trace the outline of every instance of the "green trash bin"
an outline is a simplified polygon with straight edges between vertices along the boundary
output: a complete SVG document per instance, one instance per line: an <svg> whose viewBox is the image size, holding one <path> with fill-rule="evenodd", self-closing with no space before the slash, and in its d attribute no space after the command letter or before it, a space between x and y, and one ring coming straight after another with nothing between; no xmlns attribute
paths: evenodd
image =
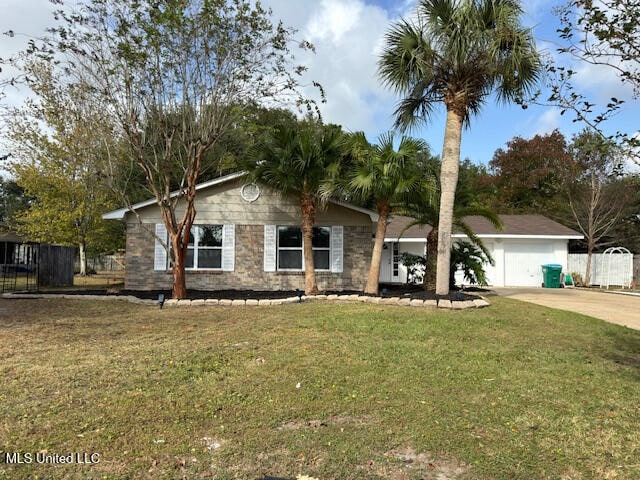
<svg viewBox="0 0 640 480"><path fill-rule="evenodd" d="M558 264L546 264L542 265L543 281L542 286L546 288L561 288L562 265Z"/></svg>

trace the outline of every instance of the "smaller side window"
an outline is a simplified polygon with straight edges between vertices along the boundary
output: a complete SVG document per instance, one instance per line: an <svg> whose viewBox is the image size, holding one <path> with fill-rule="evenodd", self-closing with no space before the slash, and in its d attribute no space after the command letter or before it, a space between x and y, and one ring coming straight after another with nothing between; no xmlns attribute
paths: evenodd
<svg viewBox="0 0 640 480"><path fill-rule="evenodd" d="M313 241L312 243L314 259L314 264L315 270L330 270L330 251L331 227L314 227L313 232Z"/></svg>

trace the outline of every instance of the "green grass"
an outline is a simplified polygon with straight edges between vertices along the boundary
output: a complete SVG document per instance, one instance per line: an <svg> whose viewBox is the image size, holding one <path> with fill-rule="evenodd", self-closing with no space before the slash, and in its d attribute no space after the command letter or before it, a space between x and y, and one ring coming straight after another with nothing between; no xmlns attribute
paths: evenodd
<svg viewBox="0 0 640 480"><path fill-rule="evenodd" d="M585 317L494 296L491 308L453 312L356 304L309 303L276 307L161 309L119 303L49 300L0 300L0 448L3 452L100 453L100 463L92 465L5 464L0 456L0 478L144 479L294 477L300 473L323 479L640 479L640 333Z"/></svg>

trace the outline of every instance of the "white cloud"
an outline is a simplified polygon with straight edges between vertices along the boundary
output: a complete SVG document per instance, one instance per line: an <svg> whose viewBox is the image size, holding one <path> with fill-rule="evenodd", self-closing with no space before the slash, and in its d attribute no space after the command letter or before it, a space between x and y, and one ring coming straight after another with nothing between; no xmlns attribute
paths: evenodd
<svg viewBox="0 0 640 480"><path fill-rule="evenodd" d="M558 109L554 108L549 108L539 117L536 123L534 135L538 134L543 135L550 133L556 128L560 128L562 118Z"/></svg>
<svg viewBox="0 0 640 480"><path fill-rule="evenodd" d="M347 131L363 130L375 136L392 125L391 114L395 97L391 92L384 89L377 76L377 62L384 35L390 24L389 14L382 8L368 4L360 0L321 0L310 12L304 24L300 26L300 36L311 41L317 52L302 59L309 69L305 77L309 81L317 81L325 88L327 102L320 107L325 121L342 125ZM388 122L378 125L383 111ZM314 91L310 88L306 94L314 95ZM274 14L278 14L274 6Z"/></svg>
<svg viewBox="0 0 640 480"><path fill-rule="evenodd" d="M327 42L336 45L340 45L343 37L351 32L357 27L364 5L358 1L321 0L320 13L313 17L307 26L306 30L309 36L310 42Z"/></svg>
<svg viewBox="0 0 640 480"><path fill-rule="evenodd" d="M594 65L584 62L582 62L575 67L576 74L575 79L576 85L579 90L586 90L592 92L594 99L599 103L605 103L609 101L611 97L617 97L618 99L629 100L632 98L633 90L629 84L624 84L617 74L615 69L611 67L603 65Z"/></svg>

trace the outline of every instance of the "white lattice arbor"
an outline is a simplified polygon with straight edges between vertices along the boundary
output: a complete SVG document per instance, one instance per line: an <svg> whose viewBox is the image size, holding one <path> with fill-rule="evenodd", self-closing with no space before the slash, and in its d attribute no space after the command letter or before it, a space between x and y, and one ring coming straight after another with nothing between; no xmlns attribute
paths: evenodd
<svg viewBox="0 0 640 480"><path fill-rule="evenodd" d="M625 288L631 288L631 284L633 273L633 256L629 250L624 247L609 247L603 252L603 256L605 269L605 287L609 288L613 281L613 285L619 285ZM623 279L619 282L613 279Z"/></svg>

